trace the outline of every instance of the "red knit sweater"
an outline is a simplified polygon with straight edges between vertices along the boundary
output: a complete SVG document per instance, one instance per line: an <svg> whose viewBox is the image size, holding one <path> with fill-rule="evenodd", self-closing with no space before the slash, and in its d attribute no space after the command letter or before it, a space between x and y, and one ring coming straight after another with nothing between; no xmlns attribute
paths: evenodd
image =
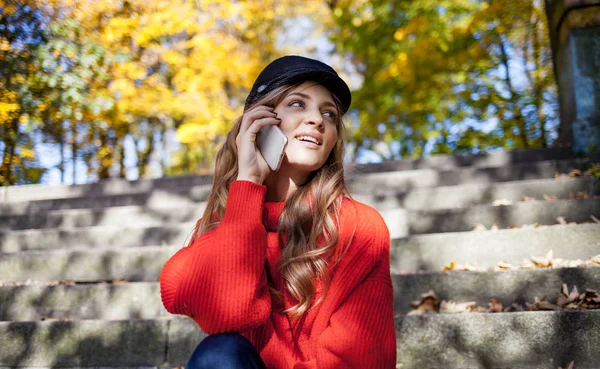
<svg viewBox="0 0 600 369"><path fill-rule="evenodd" d="M286 291L276 267L282 248L277 235L277 222L285 204L265 202L266 187L247 181L235 181L231 183L224 217L218 227L199 237L191 247L182 248L165 264L160 276L160 287L163 304L169 313L186 315L194 319L205 333L240 332L254 344L268 369L394 369L396 364L396 346L393 305L393 290L390 272L390 233L377 210L344 197L340 215L339 251L351 241L347 252L336 266L330 270L331 280L330 288L324 300L313 308L298 322L291 324L287 316L279 311L297 304L297 300ZM277 289L284 292L284 306L271 298L267 284L267 275L271 278ZM317 293L312 304L321 296L321 282L317 281Z"/></svg>

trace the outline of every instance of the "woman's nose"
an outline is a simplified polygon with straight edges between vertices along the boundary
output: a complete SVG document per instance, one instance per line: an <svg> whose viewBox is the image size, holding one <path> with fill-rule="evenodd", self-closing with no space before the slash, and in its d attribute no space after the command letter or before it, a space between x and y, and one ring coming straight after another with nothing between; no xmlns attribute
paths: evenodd
<svg viewBox="0 0 600 369"><path fill-rule="evenodd" d="M324 126L323 118L320 114L320 112L318 113L312 113L308 116L307 116L304 123L310 126L313 126L318 129L321 130Z"/></svg>

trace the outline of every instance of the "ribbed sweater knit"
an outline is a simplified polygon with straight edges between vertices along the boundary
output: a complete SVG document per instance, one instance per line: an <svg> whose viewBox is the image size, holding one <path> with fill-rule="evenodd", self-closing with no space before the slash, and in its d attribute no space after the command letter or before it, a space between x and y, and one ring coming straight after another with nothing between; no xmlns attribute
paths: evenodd
<svg viewBox="0 0 600 369"><path fill-rule="evenodd" d="M186 315L194 320L205 333L239 332L253 343L268 369L394 369L396 364L396 344L393 305L393 290L390 271L390 237L388 229L379 213L370 207L344 196L339 216L339 238L335 258L347 244L348 249L338 264L329 270L331 278L329 291L322 302L315 305L323 291L321 280L315 281L317 291L310 310L298 321L294 322L282 311L299 303L285 288L277 266L282 250L277 231L278 220L286 203L280 202L265 202L266 187L249 181L234 181L230 185L224 217L216 228L202 235L189 247L183 248L168 260L160 275L160 288L163 304L169 313ZM282 304L271 298L267 283L269 279L284 296Z"/></svg>

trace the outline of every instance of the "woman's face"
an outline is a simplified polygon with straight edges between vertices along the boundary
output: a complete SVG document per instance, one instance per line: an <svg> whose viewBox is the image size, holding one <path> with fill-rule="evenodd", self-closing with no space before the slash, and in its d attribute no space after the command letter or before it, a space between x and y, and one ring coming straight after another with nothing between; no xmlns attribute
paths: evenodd
<svg viewBox="0 0 600 369"><path fill-rule="evenodd" d="M276 116L282 120L279 126L288 139L285 158L281 166L288 165L296 170L309 173L318 169L325 163L337 141L338 134L337 129L338 113L332 96L329 90L316 82L307 81L293 89L275 108Z"/></svg>

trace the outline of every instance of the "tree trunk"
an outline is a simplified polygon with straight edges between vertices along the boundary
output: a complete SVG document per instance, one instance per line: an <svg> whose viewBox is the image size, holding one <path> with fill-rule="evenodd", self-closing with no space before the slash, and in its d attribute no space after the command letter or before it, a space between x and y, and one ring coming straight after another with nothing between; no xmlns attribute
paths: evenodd
<svg viewBox="0 0 600 369"><path fill-rule="evenodd" d="M518 104L516 91L514 89L511 78L509 72L509 64L508 55L501 35L499 35L499 44L501 52L501 62L504 67L506 71L505 82L511 96L509 97L515 117L516 124L519 129L519 135L521 139L523 147L528 148L529 146L524 118L521 112L521 110Z"/></svg>
<svg viewBox="0 0 600 369"><path fill-rule="evenodd" d="M538 27L540 19L534 14L535 20L532 25L533 27L532 39L533 51L533 56L535 68L534 77L534 88L535 94L534 96L537 114L540 127L541 139L541 143L542 147L547 147L547 142L545 126L546 117L543 111L543 92L542 79L540 73L541 64L540 61L540 54L541 44L539 39L540 33Z"/></svg>
<svg viewBox="0 0 600 369"><path fill-rule="evenodd" d="M76 120L72 118L71 121L71 128L72 140L71 144L72 166L72 183L75 184L76 182L77 175L77 171L76 164L78 151L77 144L77 122Z"/></svg>

